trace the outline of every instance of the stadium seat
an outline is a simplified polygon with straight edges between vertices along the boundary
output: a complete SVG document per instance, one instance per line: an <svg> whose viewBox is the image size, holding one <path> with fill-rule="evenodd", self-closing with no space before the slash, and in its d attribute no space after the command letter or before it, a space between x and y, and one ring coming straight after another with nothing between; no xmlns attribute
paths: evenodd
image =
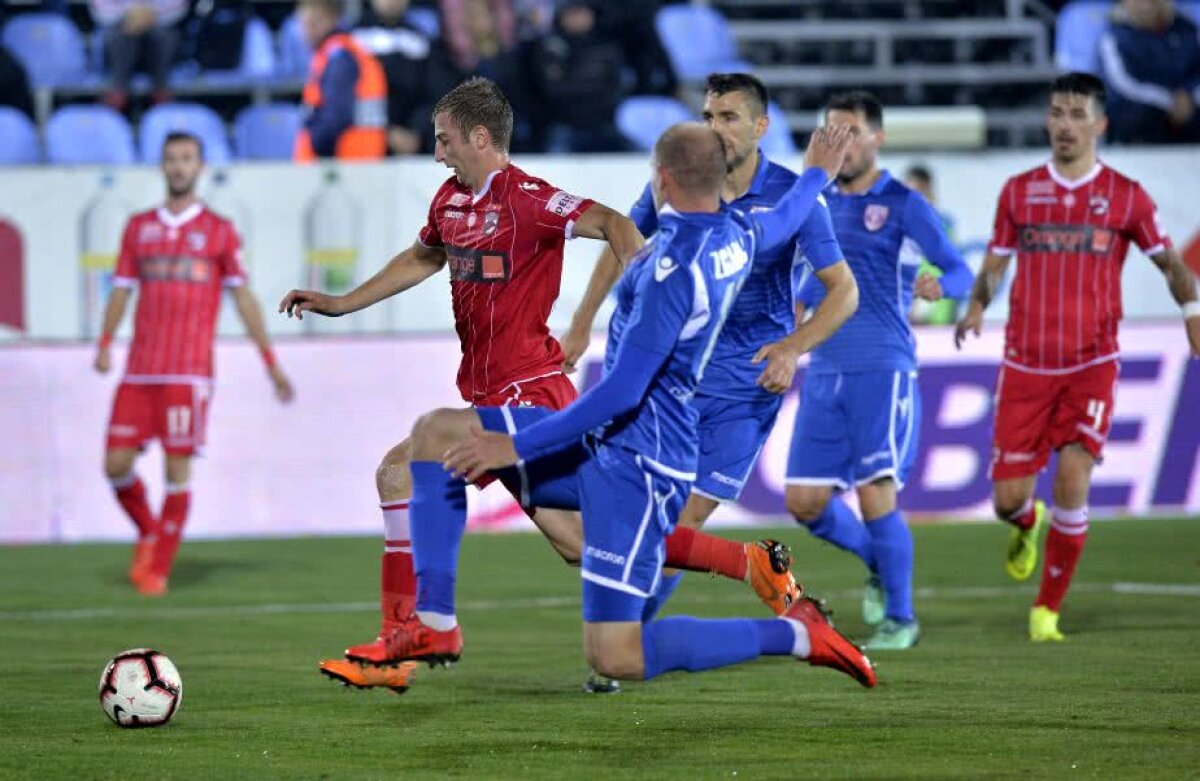
<svg viewBox="0 0 1200 781"><path fill-rule="evenodd" d="M244 160L286 160L292 157L295 138L301 124L302 111L297 105L286 103L273 103L247 107L237 114L233 127L233 141L238 158Z"/></svg>
<svg viewBox="0 0 1200 781"><path fill-rule="evenodd" d="M7 106L0 106L0 165L27 165L36 164L41 161L41 152L36 128L32 121L21 111Z"/></svg>
<svg viewBox="0 0 1200 781"><path fill-rule="evenodd" d="M657 96L635 96L626 99L619 104L616 114L616 124L621 133L628 141L641 150L651 150L661 133L672 125L695 118L693 112L681 102L673 98Z"/></svg>
<svg viewBox="0 0 1200 781"><path fill-rule="evenodd" d="M139 146L141 161L148 163L158 163L161 158L161 150L164 139L172 131L188 131L200 138L204 146L206 161L211 164L224 165L230 161L231 155L225 127L219 116L211 109L201 104L181 102L159 104L151 109L142 117L139 132Z"/></svg>
<svg viewBox="0 0 1200 781"><path fill-rule="evenodd" d="M232 84L251 83L273 76L277 70L274 39L270 28L265 21L257 17L251 17L247 22L242 48L241 60L237 68L226 70L208 70L200 71L200 76L207 84Z"/></svg>
<svg viewBox="0 0 1200 781"><path fill-rule="evenodd" d="M1098 44L1107 26L1113 3L1094 0L1074 0L1061 10L1056 21L1055 46L1055 63L1062 71L1081 71L1098 74L1100 70Z"/></svg>
<svg viewBox="0 0 1200 781"><path fill-rule="evenodd" d="M33 86L55 86L79 84L88 80L85 43L82 33L67 17L59 14L38 12L15 15L5 26L1 38L3 44L23 65Z"/></svg>
<svg viewBox="0 0 1200 781"><path fill-rule="evenodd" d="M72 165L99 164L133 164L136 160L133 132L128 121L120 114L107 106L99 105L74 105L64 107L55 112L46 125L46 154L48 162Z"/></svg>
<svg viewBox="0 0 1200 781"><path fill-rule="evenodd" d="M297 14L293 12L280 27L277 36L279 56L276 66L276 75L293 78L302 78L307 75L313 51L304 39Z"/></svg>
<svg viewBox="0 0 1200 781"><path fill-rule="evenodd" d="M760 140L760 147L765 155L770 158L785 157L795 155L797 151L789 125L787 117L779 106L772 101L768 107L768 115L770 122L767 134Z"/></svg>
<svg viewBox="0 0 1200 781"><path fill-rule="evenodd" d="M405 21L430 39L435 40L440 37L440 21L437 9L433 8L410 8L405 15Z"/></svg>
<svg viewBox="0 0 1200 781"><path fill-rule="evenodd" d="M681 81L697 81L714 72L749 71L753 67L738 57L737 47L725 18L717 11L707 6L691 5L671 5L660 9L655 20L657 33L668 55L676 75Z"/></svg>

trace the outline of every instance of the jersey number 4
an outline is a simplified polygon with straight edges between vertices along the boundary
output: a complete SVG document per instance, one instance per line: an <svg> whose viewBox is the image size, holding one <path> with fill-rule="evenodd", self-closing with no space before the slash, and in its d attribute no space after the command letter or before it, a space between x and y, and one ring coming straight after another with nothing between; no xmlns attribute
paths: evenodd
<svg viewBox="0 0 1200 781"><path fill-rule="evenodd" d="M1088 400L1087 411L1087 415L1092 421L1092 428L1097 431L1101 431L1103 426L1104 416L1106 409L1106 402L1095 399Z"/></svg>

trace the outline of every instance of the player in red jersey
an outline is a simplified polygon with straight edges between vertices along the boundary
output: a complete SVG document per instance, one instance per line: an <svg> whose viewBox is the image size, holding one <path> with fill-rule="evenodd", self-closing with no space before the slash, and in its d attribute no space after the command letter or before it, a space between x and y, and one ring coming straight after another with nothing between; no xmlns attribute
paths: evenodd
<svg viewBox="0 0 1200 781"><path fill-rule="evenodd" d="M93 367L102 374L112 367L110 344L126 310L133 288L139 288L134 334L124 376L116 394L108 429L105 470L120 504L138 528L138 540L128 577L141 594L164 594L188 513L191 459L203 446L213 378L213 344L222 290L229 289L247 331L261 351L277 396L286 403L293 395L291 384L274 359L258 302L246 285L239 239L232 223L208 210L195 196L195 184L204 166L202 143L194 135L171 132L163 145L162 168L169 196L163 206L132 216L126 227ZM166 496L158 518L149 509L144 485L133 469L135 458L152 439L161 440L166 456Z"/></svg>
<svg viewBox="0 0 1200 781"><path fill-rule="evenodd" d="M463 352L457 384L462 397L471 406L535 406L558 410L576 399L575 388L562 372L563 352L546 324L560 285L564 242L576 236L606 240L624 264L640 249L643 239L629 218L594 201L564 192L510 164L507 151L513 120L510 105L493 82L476 77L458 86L435 105L436 159L455 171L434 196L427 223L413 246L397 255L382 271L346 295L334 297L311 291L292 291L282 300L280 311L338 316L354 312L415 286L448 265L456 326ZM354 686L382 686L401 691L407 687L413 664L390 667L387 640L415 618L416 588L413 552L424 544L458 546L458 538L423 543L419 504L422 497L419 473L427 469L442 470L441 459L447 447L481 424L474 409L443 409L427 414L418 421L411 436L387 453L375 476L386 528L381 587L382 621L378 640L347 649L347 659L324 660L320 672ZM527 508L532 519L567 562L578 563L582 554L582 526L577 513ZM754 576L778 589L783 582L796 586L785 564L771 578ZM507 486L520 501L521 486Z"/></svg>
<svg viewBox="0 0 1200 781"><path fill-rule="evenodd" d="M1015 526L1007 552L1006 571L1017 580L1028 579L1037 565L1038 535L1046 515L1045 505L1033 497L1037 473L1046 467L1052 450L1059 453L1040 589L1030 614L1030 637L1034 642L1063 640L1058 624L1059 611L1087 537L1089 482L1109 431L1119 365L1118 324L1122 316L1120 276L1130 242L1137 245L1164 273L1172 296L1182 308L1191 354L1200 356L1200 312L1195 281L1160 226L1155 204L1139 184L1097 160L1097 144L1106 128L1104 84L1089 74L1069 73L1052 83L1047 125L1052 149L1051 161L1008 180L999 198L992 241L974 286L968 312L955 329L959 347L968 332L980 334L984 313L1014 256L1019 258L1011 293L1003 362L997 382L992 475L996 516Z"/></svg>

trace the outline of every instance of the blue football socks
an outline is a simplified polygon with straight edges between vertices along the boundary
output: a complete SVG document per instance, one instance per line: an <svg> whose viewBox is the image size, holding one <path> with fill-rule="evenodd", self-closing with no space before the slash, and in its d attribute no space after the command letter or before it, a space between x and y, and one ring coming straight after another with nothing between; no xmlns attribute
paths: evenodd
<svg viewBox="0 0 1200 781"><path fill-rule="evenodd" d="M807 524L808 531L815 536L855 555L866 564L869 569L875 571L872 536L859 520L853 511L839 495L833 495L823 511L812 523Z"/></svg>
<svg viewBox="0 0 1200 781"><path fill-rule="evenodd" d="M672 616L643 626L644 679L648 680L664 673L675 670L699 671L727 666L751 660L763 655L791 655L796 642L795 630L790 622L779 619L703 619L681 616Z"/></svg>
<svg viewBox="0 0 1200 781"><path fill-rule="evenodd" d="M410 507L410 526L417 586L417 610L449 616L455 615L455 584L460 543L466 526L466 486L462 479L454 477L437 461L412 461L413 496Z"/></svg>
<svg viewBox="0 0 1200 781"><path fill-rule="evenodd" d="M910 530L897 509L865 524L871 539L877 571L886 596L887 617L897 621L908 622L915 619L912 602L913 542Z"/></svg>

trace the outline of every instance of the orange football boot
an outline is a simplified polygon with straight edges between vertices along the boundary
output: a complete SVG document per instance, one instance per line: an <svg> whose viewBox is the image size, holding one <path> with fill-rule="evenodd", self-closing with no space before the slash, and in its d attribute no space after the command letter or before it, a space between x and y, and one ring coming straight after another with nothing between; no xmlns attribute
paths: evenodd
<svg viewBox="0 0 1200 781"><path fill-rule="evenodd" d="M833 627L826 612L818 602L809 597L800 597L783 616L801 623L807 628L810 642L810 652L806 659L811 665L833 668L851 676L867 689L877 685L877 677L871 662L860 649Z"/></svg>
<svg viewBox="0 0 1200 781"><path fill-rule="evenodd" d="M457 625L449 631L438 631L422 623L416 615L411 615L396 628L385 632L374 642L348 648L344 656L351 661L377 665L385 665L410 660L425 661L432 666L438 663L445 664L459 660L463 646L461 627Z"/></svg>
<svg viewBox="0 0 1200 781"><path fill-rule="evenodd" d="M404 694L412 684L417 666L416 662L405 662L392 666L382 666L363 664L345 659L329 659L319 662L319 671L324 675L346 686L363 689L380 687L389 689L398 694Z"/></svg>
<svg viewBox="0 0 1200 781"><path fill-rule="evenodd" d="M803 590L797 583L790 569L793 559L789 547L785 544L769 538L759 541L745 543L748 573L751 585L761 600L765 604L777 615L783 615L793 603L801 597Z"/></svg>

